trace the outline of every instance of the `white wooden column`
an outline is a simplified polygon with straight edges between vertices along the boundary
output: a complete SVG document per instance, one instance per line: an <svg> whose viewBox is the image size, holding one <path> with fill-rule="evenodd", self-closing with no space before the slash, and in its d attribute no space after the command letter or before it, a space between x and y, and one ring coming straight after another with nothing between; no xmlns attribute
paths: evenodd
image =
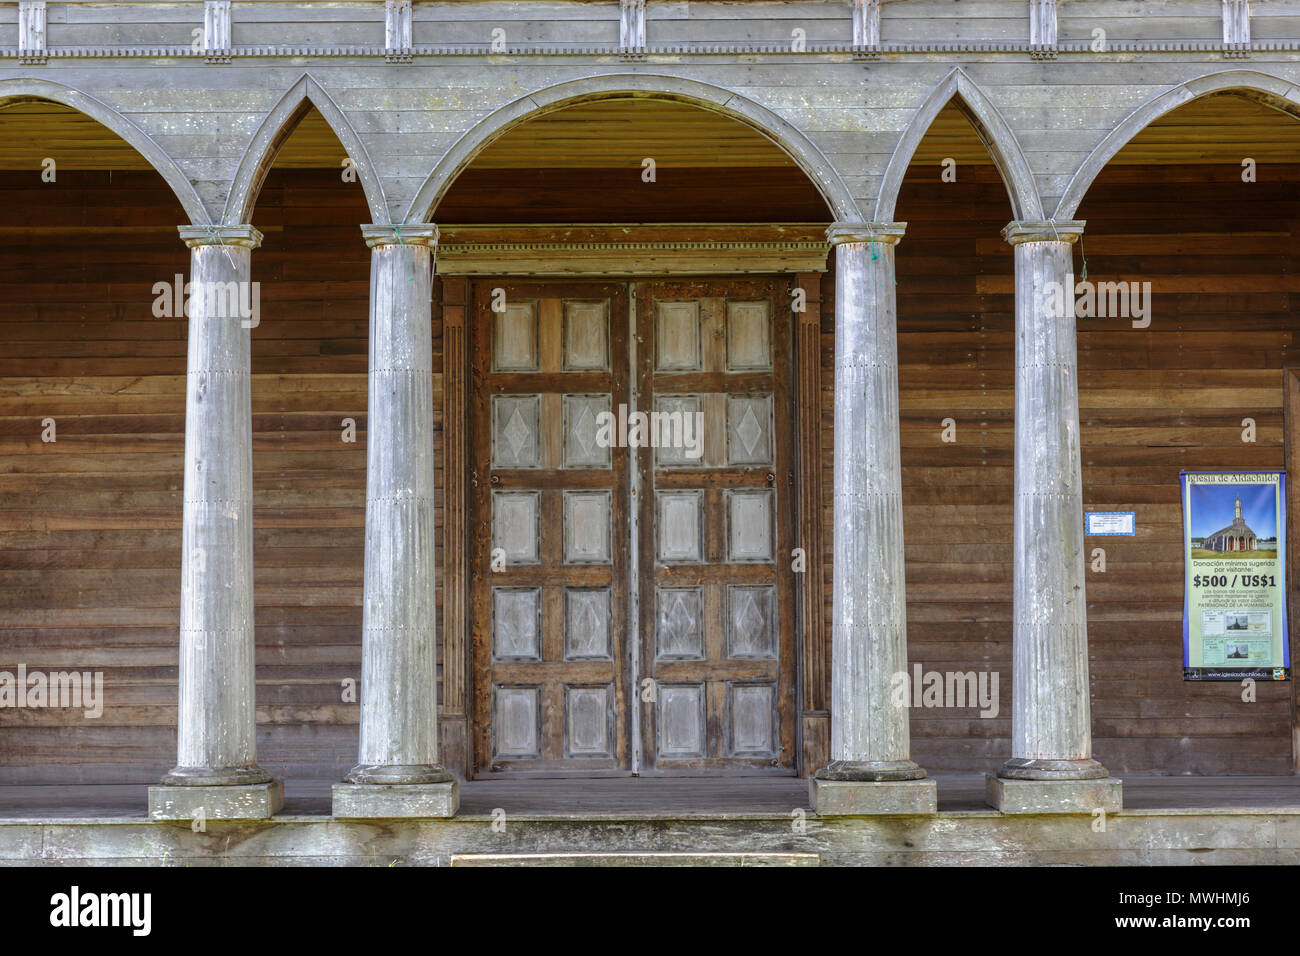
<svg viewBox="0 0 1300 956"><path fill-rule="evenodd" d="M435 641L435 552L431 303L431 267L438 236L436 225L416 224L406 226L368 225L361 228L371 250L370 351L360 746L358 764L334 790L334 815L344 817L409 816L453 816L458 792L454 778L440 765L438 752Z"/></svg>
<svg viewBox="0 0 1300 956"><path fill-rule="evenodd" d="M1014 246L1015 290L1014 565L1012 758L989 781L989 802L1006 812L1081 812L1119 808L1120 784L1091 756L1090 701L1086 623L1085 558L1072 245L1084 231L1082 221L1012 222L1002 234Z"/></svg>
<svg viewBox="0 0 1300 956"><path fill-rule="evenodd" d="M620 51L626 55L640 55L645 53L647 40L646 7L645 0L620 0Z"/></svg>
<svg viewBox="0 0 1300 956"><path fill-rule="evenodd" d="M20 55L25 62L43 62L47 52L47 8L45 0L19 0L18 9L18 46Z"/></svg>
<svg viewBox="0 0 1300 956"><path fill-rule="evenodd" d="M830 763L816 773L811 783L814 807L820 815L935 811L935 785L910 758L909 717L906 704L896 706L890 692L896 674L906 673L907 662L896 325L894 247L904 233L905 223L835 223L826 232L835 254L834 528L832 683Z"/></svg>
<svg viewBox="0 0 1300 956"><path fill-rule="evenodd" d="M1223 43L1225 47L1236 48L1240 51L1248 51L1251 43L1249 0L1222 0L1222 25Z"/></svg>
<svg viewBox="0 0 1300 956"><path fill-rule="evenodd" d="M1057 44L1057 11L1056 0L1030 0L1030 44L1036 47L1046 47L1055 48Z"/></svg>
<svg viewBox="0 0 1300 956"><path fill-rule="evenodd" d="M191 279L188 291L188 352L182 528L180 633L177 765L150 794L150 813L155 819L266 817L278 808L278 784L256 764L254 652L252 447L250 377L250 318L242 313L242 304L253 302L250 274L251 252L261 244L261 234L250 225L180 227L181 236L191 251Z"/></svg>
<svg viewBox="0 0 1300 956"><path fill-rule="evenodd" d="M852 18L853 46L860 49L865 48L873 49L880 47L880 11L879 0L852 0Z"/></svg>
<svg viewBox="0 0 1300 956"><path fill-rule="evenodd" d="M232 15L231 0L205 0L204 5L203 49L206 63L227 63L231 62L233 20Z"/></svg>
<svg viewBox="0 0 1300 956"><path fill-rule="evenodd" d="M386 60L390 62L411 62L413 42L412 11L412 0L386 0L385 9L385 38Z"/></svg>

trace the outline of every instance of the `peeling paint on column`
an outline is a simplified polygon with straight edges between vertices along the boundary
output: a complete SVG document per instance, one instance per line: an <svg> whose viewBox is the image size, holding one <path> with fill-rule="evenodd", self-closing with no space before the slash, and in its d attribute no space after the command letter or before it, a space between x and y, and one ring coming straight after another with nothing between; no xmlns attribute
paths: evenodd
<svg viewBox="0 0 1300 956"><path fill-rule="evenodd" d="M371 226L361 228L371 250L370 351L361 711L359 760L347 779L354 784L423 784L451 780L438 761L435 638L435 549L431 295L432 254L439 234L436 225Z"/></svg>
<svg viewBox="0 0 1300 956"><path fill-rule="evenodd" d="M854 48L878 48L881 41L879 0L852 0L852 16L853 44Z"/></svg>
<svg viewBox="0 0 1300 956"><path fill-rule="evenodd" d="M1012 222L1002 234L1015 248L1015 438L1012 758L997 773L1002 778L1036 780L1102 778L1108 771L1091 757L1083 518L1076 331L1072 308L1050 315L1048 290L1065 287L1067 298L1073 295L1072 243L1083 233L1083 221Z"/></svg>
<svg viewBox="0 0 1300 956"><path fill-rule="evenodd" d="M251 251L260 245L262 235L250 225L180 228L181 237L191 249L191 296L189 306L179 677L178 765L162 782L172 785L242 785L268 783L272 777L256 765L253 588L252 428L250 382L250 332L238 314L225 315L220 296L206 296L201 290L250 282Z"/></svg>
<svg viewBox="0 0 1300 956"><path fill-rule="evenodd" d="M909 758L909 717L907 708L891 704L890 679L906 668L906 628L894 262L894 247L906 229L903 223L835 223L827 231L828 240L835 245L836 283L834 430L834 531L831 763L816 775L823 780L915 780L926 776Z"/></svg>
<svg viewBox="0 0 1300 956"><path fill-rule="evenodd" d="M1249 7L1249 0L1222 0L1222 16L1223 26L1222 33L1224 46L1237 46L1248 47L1251 41L1251 33L1250 29L1251 13Z"/></svg>

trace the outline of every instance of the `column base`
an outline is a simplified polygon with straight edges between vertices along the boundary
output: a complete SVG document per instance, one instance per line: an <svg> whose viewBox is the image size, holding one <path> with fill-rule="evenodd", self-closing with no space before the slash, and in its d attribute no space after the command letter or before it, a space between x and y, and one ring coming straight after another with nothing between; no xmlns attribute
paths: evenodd
<svg viewBox="0 0 1300 956"><path fill-rule="evenodd" d="M454 778L444 767L432 764L410 765L376 765L358 764L345 777L346 783L364 785L417 785L446 783Z"/></svg>
<svg viewBox="0 0 1300 956"><path fill-rule="evenodd" d="M814 773L818 780L831 781L876 782L918 780L926 778L926 771L910 760L876 761L856 761L834 760Z"/></svg>
<svg viewBox="0 0 1300 956"><path fill-rule="evenodd" d="M1003 779L1020 780L1077 780L1100 779L1108 777L1109 773L1105 767L1094 759L1047 759L1017 758L1013 757L1005 762L997 772L997 776Z"/></svg>
<svg viewBox="0 0 1300 956"><path fill-rule="evenodd" d="M809 782L811 803L815 812L821 816L894 815L903 814L934 814L937 810L937 785L932 779L886 780L881 781L824 779L814 775Z"/></svg>
<svg viewBox="0 0 1300 956"><path fill-rule="evenodd" d="M333 785L332 814L335 818L354 819L369 818L450 818L456 815L459 805L459 794L457 781L448 774L448 781L424 784L398 785L343 783Z"/></svg>
<svg viewBox="0 0 1300 956"><path fill-rule="evenodd" d="M255 765L218 768L177 766L165 775L160 782L162 786L187 787L243 786L273 783L272 774Z"/></svg>
<svg viewBox="0 0 1300 956"><path fill-rule="evenodd" d="M148 787L149 817L153 820L258 820L270 818L283 807L283 781L273 780L265 783L238 785L217 785L209 786L189 785L179 786L166 784Z"/></svg>
<svg viewBox="0 0 1300 956"><path fill-rule="evenodd" d="M1122 809L1122 782L1119 778L1008 779L996 774L988 774L986 803L1005 814L1032 814L1065 813L1092 814L1096 811L1115 812Z"/></svg>

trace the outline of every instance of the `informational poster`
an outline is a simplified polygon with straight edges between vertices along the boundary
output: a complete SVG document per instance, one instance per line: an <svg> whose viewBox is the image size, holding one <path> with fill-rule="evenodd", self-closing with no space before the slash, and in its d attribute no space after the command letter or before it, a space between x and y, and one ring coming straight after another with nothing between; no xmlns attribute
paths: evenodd
<svg viewBox="0 0 1300 956"><path fill-rule="evenodd" d="M1286 605L1286 557L1285 472L1247 473L1185 473L1181 474L1185 556L1185 593L1183 635L1185 680L1285 680L1290 679Z"/></svg>
<svg viewBox="0 0 1300 956"><path fill-rule="evenodd" d="M1086 535L1093 536L1136 536L1135 512L1095 512L1085 514Z"/></svg>

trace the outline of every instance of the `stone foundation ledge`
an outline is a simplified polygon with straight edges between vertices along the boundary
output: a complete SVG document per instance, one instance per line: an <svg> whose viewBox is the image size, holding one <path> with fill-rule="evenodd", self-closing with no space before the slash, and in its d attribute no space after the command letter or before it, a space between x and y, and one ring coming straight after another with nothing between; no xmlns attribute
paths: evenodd
<svg viewBox="0 0 1300 956"><path fill-rule="evenodd" d="M1225 807L1218 809L1123 810L1108 817L1103 828L1090 815L1059 813L1005 815L990 809L906 815L802 816L788 812L751 814L723 812L695 817L629 813L598 819L581 816L540 818L511 813L503 822L482 811L446 819L339 819L326 816L281 815L269 820L209 821L203 832L186 824L135 817L0 820L0 867L11 865L346 865L376 867L412 865L527 864L557 855L585 854L615 862L628 855L669 854L686 863L691 854L709 854L708 862L754 863L750 855L778 856L813 855L821 866L974 865L1300 865L1300 809L1260 810Z"/></svg>

